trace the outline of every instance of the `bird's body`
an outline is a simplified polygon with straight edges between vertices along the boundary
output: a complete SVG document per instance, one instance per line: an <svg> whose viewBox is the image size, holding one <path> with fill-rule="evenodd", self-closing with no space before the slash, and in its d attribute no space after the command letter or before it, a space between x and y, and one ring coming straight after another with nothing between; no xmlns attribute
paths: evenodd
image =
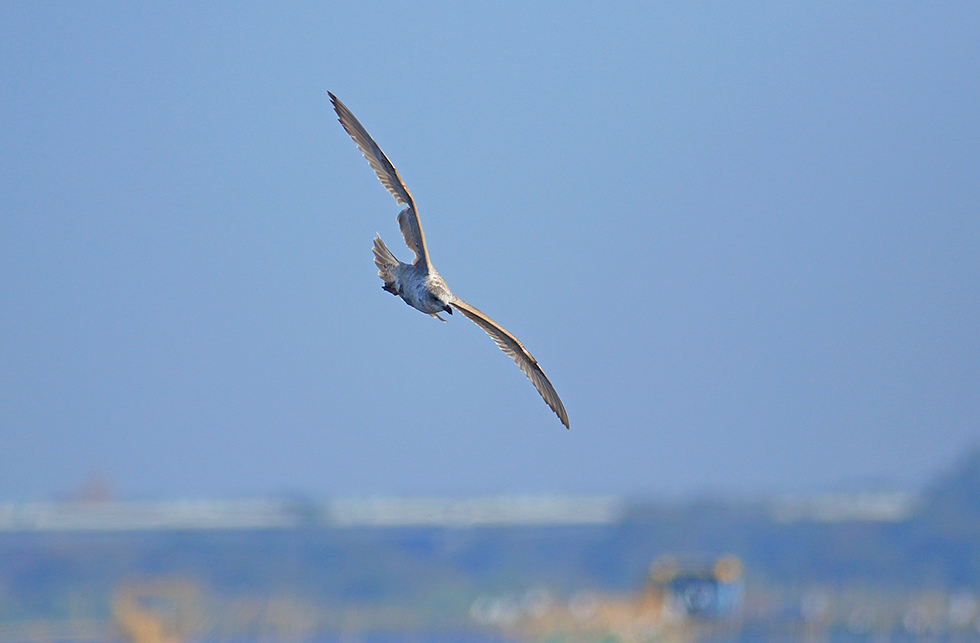
<svg viewBox="0 0 980 643"><path fill-rule="evenodd" d="M425 313L436 316L443 311L452 314L451 304L453 296L441 275L433 268L422 265L410 264L398 261L378 235L375 239L374 251L376 264L379 270L379 276L384 282L383 289L402 298L407 304Z"/></svg>
<svg viewBox="0 0 980 643"><path fill-rule="evenodd" d="M485 331L506 354L510 356L527 376L549 406L568 429L569 424L567 414L557 393L537 362L519 340L481 311L453 295L445 281L431 264L421 226L413 199L397 171L374 140L341 101L328 92L340 122L356 144L384 186L403 208L399 214L397 220L407 246L415 253L413 263L400 262L391 252L379 236L375 237L373 252L384 290L398 296L413 308L443 320L437 313L444 312L452 315L455 308Z"/></svg>

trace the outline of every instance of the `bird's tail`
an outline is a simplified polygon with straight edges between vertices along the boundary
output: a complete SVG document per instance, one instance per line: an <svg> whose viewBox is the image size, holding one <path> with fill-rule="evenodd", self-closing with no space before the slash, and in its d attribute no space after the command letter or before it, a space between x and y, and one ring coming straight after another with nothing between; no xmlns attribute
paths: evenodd
<svg viewBox="0 0 980 643"><path fill-rule="evenodd" d="M397 294L394 286L395 278L393 269L399 265L399 262L387 247L379 235L375 237L373 249L374 257L374 261L379 270L379 276L384 282L383 288L388 291Z"/></svg>

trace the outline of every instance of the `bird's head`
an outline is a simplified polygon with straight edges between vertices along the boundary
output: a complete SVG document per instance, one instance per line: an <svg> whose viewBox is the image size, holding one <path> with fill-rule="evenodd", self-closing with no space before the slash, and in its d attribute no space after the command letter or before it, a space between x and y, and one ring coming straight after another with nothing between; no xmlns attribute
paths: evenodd
<svg viewBox="0 0 980 643"><path fill-rule="evenodd" d="M452 299L451 294L439 292L430 292L428 293L428 298L430 299L432 307L441 309L451 315L454 313L450 305Z"/></svg>
<svg viewBox="0 0 980 643"><path fill-rule="evenodd" d="M454 299L452 293L439 274L432 271L427 282L427 295L430 300L433 307L440 309L450 314L454 313L450 305Z"/></svg>

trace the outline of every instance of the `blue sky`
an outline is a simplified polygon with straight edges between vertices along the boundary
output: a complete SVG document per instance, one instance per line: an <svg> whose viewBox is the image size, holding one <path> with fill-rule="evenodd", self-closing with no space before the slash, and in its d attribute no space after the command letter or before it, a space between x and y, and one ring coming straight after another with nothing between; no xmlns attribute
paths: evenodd
<svg viewBox="0 0 980 643"><path fill-rule="evenodd" d="M335 495L607 492L667 496L805 491L876 481L916 486L977 441L980 410L980 11L975 4L785 3L505 3L477 4L360 3L156 5L4 2L0 15L0 498L60 498L94 474L108 478L119 497L218 497L288 493ZM379 232L399 258L409 259L395 224L397 209L330 111L327 89L347 103L391 158L416 198L433 260L456 294L478 306L523 340L559 390L572 422L566 432L514 364L475 326L458 315L442 325L382 292L371 257L371 239Z"/></svg>

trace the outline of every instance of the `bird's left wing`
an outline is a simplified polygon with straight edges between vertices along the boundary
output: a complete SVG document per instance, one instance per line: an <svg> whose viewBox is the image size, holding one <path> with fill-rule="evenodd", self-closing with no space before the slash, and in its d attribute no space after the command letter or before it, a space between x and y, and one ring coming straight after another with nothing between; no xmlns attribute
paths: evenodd
<svg viewBox="0 0 980 643"><path fill-rule="evenodd" d="M396 169L375 141L347 107L332 93L328 92L339 121L355 143L376 174L382 184L392 195L398 204L407 206L398 216L398 222L407 246L416 254L415 265L424 262L426 267L430 267L424 236L412 196Z"/></svg>
<svg viewBox="0 0 980 643"><path fill-rule="evenodd" d="M503 352L512 358L530 380L549 407L557 414L563 425L569 428L568 416L556 391L534 358L517 338L481 311L457 297L453 297L451 305L462 313L486 332Z"/></svg>

